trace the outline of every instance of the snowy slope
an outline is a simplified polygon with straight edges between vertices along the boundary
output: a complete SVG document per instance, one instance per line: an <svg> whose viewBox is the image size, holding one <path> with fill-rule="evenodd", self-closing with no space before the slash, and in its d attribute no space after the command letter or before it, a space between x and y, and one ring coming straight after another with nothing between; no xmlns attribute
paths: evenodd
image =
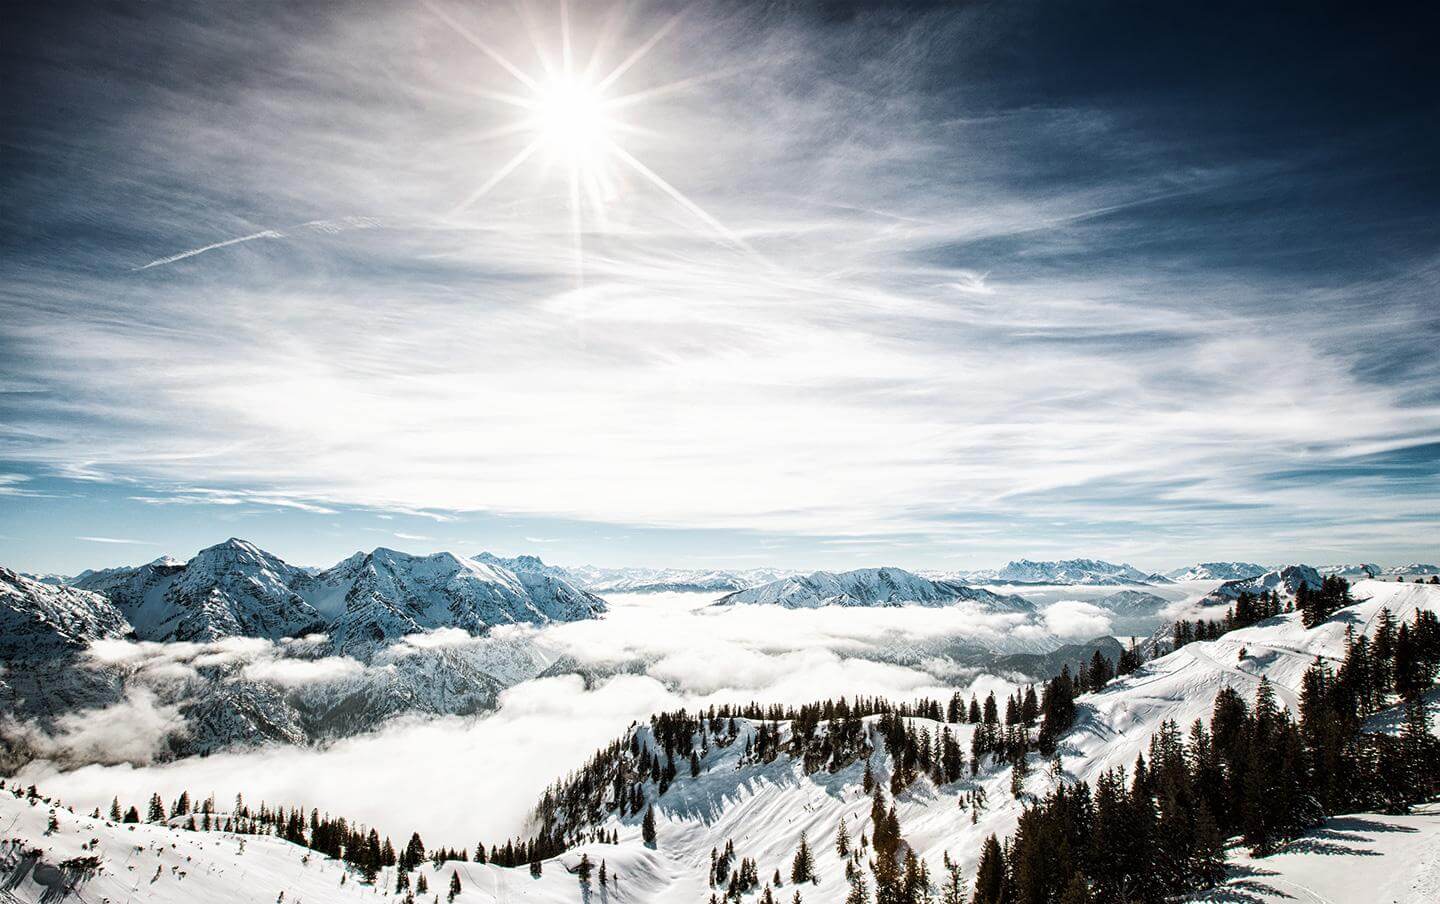
<svg viewBox="0 0 1440 904"><path fill-rule="evenodd" d="M158 824L116 824L37 799L16 798L8 788L0 793L0 900L22 904L54 904L58 901L172 904L275 904L283 891L285 904L396 901L394 867L383 869L373 885L362 883L358 874L337 861L272 836L198 831ZM465 862L423 863L411 875L425 875L431 891L416 901L446 900L451 874L459 873L462 889L455 904L573 904L579 900L615 904L665 904L676 882L675 864L663 854L640 846L589 844L546 862L541 878L532 878L527 869L505 869ZM603 859L617 880L601 891L594 876L587 890L573 872L585 852L597 867ZM94 869L81 868L73 862L91 856L98 861ZM47 823L53 808L59 829L48 833Z"/></svg>
<svg viewBox="0 0 1440 904"><path fill-rule="evenodd" d="M1204 562L1166 572L1167 577L1176 582L1206 580L1215 580L1219 581L1242 580L1263 574L1270 569L1262 565L1244 562Z"/></svg>
<svg viewBox="0 0 1440 904"><path fill-rule="evenodd" d="M38 799L15 798L8 789L0 792L0 886L5 889L3 900L35 904L42 902L157 902L161 904L274 904L283 890L286 902L374 902L375 890L351 880L341 884L342 866L273 837L183 831L160 825L121 825L54 807L58 832L46 832L51 806ZM98 858L98 869L63 868L65 862L88 857Z"/></svg>
<svg viewBox="0 0 1440 904"><path fill-rule="evenodd" d="M908 605L945 606L961 601L976 602L988 611L1033 612L1033 604L1019 597L1007 596L953 582L931 580L897 568L871 568L838 573L820 571L804 576L789 577L756 587L731 593L717 601L717 605L777 605L789 608L816 608L830 606L895 606Z"/></svg>
<svg viewBox="0 0 1440 904"><path fill-rule="evenodd" d="M1197 902L1246 902L1250 904L1330 904L1334 902L1374 902L1378 904L1432 904L1440 899L1440 805L1423 805L1410 815L1362 814L1334 817L1304 836L1289 843L1273 856L1255 859L1239 849L1231 852L1231 878L1222 886L1188 899Z"/></svg>
<svg viewBox="0 0 1440 904"><path fill-rule="evenodd" d="M0 566L0 660L12 660L20 657L49 656L67 650L79 650L100 639L123 637L131 632L131 626L120 611L103 596L79 589L34 581Z"/></svg>

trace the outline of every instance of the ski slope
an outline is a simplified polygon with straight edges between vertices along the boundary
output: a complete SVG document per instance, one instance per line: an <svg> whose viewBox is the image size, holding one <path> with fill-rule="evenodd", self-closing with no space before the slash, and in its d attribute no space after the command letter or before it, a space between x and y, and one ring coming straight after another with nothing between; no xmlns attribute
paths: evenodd
<svg viewBox="0 0 1440 904"><path fill-rule="evenodd" d="M1334 817L1315 830L1290 843L1272 857L1254 858L1238 851L1231 854L1231 878L1223 885L1189 899L1196 902L1242 902L1253 904L1348 904L1355 901L1370 904L1432 904L1440 899L1440 805L1425 805L1409 815L1360 814Z"/></svg>

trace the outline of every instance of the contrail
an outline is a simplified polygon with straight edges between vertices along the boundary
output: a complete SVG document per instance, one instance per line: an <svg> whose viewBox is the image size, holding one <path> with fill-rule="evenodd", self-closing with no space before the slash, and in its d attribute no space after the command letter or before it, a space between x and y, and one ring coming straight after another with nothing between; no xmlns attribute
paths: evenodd
<svg viewBox="0 0 1440 904"><path fill-rule="evenodd" d="M268 229L256 233L218 242L152 261L142 266L133 268L130 272L136 272L172 263L213 250L258 239L276 239L289 237L289 232ZM286 228L291 231L304 229L331 234L345 231L381 228L381 221L372 217L351 216L330 220L318 220L310 221Z"/></svg>
<svg viewBox="0 0 1440 904"><path fill-rule="evenodd" d="M263 238L284 238L286 234L273 230L264 230L256 233L215 243L152 261L140 267L133 268L132 273L172 263L216 249Z"/></svg>

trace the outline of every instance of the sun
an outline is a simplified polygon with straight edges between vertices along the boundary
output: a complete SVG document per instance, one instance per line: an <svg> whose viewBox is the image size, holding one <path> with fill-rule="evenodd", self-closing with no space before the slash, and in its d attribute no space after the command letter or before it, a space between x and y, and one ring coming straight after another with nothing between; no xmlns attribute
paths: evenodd
<svg viewBox="0 0 1440 904"><path fill-rule="evenodd" d="M449 213L452 218L470 211L482 198L537 154L551 163L560 163L566 182L577 286L584 286L584 237L587 231L607 229L606 206L614 200L617 175L625 171L638 175L723 241L759 259L759 255L747 243L624 147L622 137L642 130L622 119L646 100L684 90L696 84L729 73L713 72L621 95L613 90L620 77L633 70L681 19L677 14L601 76L601 40L597 42L585 66L576 65L566 2L559 4L559 62L536 42L544 73L538 76L526 72L467 27L436 0L421 0L422 5L519 83L520 92L482 91L483 96L518 109L518 119L492 132L493 137L522 135L525 145Z"/></svg>
<svg viewBox="0 0 1440 904"><path fill-rule="evenodd" d="M535 99L535 115L536 127L551 153L586 163L597 160L613 138L618 123L613 121L604 98L595 86L582 77L562 74L543 84Z"/></svg>

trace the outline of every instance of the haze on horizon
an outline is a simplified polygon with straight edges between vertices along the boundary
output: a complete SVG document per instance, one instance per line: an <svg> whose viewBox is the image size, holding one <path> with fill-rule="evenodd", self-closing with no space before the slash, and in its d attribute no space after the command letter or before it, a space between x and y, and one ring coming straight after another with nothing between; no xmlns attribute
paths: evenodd
<svg viewBox="0 0 1440 904"><path fill-rule="evenodd" d="M0 228L0 564L59 573L191 552L235 534L302 564L328 564L359 547L536 553L563 564L983 567L1014 558L1100 557L1158 570L1200 560L1433 561L1440 529L1440 124L1436 63L1423 10L1372 23L1359 11L1237 9L1247 28L1204 7L1152 15L1128 4L935 4L901 14L865 3L522 4L429 3L63 4L19 13L4 48Z"/></svg>

